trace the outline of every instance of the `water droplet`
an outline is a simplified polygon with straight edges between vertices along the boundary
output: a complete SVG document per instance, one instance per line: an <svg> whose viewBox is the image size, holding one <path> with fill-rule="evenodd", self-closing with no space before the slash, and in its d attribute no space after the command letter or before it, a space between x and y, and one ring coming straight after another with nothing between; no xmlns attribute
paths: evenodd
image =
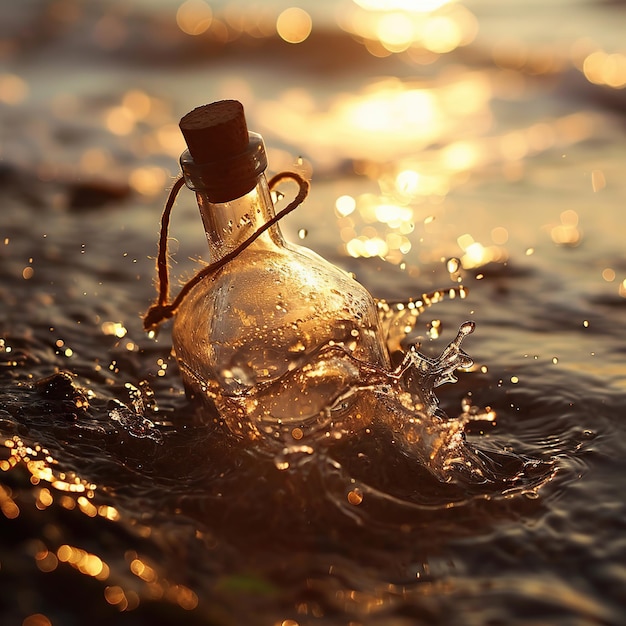
<svg viewBox="0 0 626 626"><path fill-rule="evenodd" d="M363 495L360 489L356 488L351 490L347 495L348 502L353 505L356 506L361 504L363 500Z"/></svg>
<svg viewBox="0 0 626 626"><path fill-rule="evenodd" d="M459 271L461 264L459 259L454 257L449 259L448 260L446 264L447 268L447 269L450 274L454 274Z"/></svg>
<svg viewBox="0 0 626 626"><path fill-rule="evenodd" d="M427 333L431 339L435 339L439 337L441 330L441 320L433 320L430 324Z"/></svg>
<svg viewBox="0 0 626 626"><path fill-rule="evenodd" d="M293 344L289 347L289 351L292 352L303 352L306 348L306 347L303 342L298 340L298 341Z"/></svg>
<svg viewBox="0 0 626 626"><path fill-rule="evenodd" d="M288 469L289 467L289 462L285 459L282 457L276 457L274 461L276 467L279 471L283 471Z"/></svg>
<svg viewBox="0 0 626 626"><path fill-rule="evenodd" d="M303 240L308 236L308 232L307 229L303 228L300 228L298 232L298 237L302 240Z"/></svg>

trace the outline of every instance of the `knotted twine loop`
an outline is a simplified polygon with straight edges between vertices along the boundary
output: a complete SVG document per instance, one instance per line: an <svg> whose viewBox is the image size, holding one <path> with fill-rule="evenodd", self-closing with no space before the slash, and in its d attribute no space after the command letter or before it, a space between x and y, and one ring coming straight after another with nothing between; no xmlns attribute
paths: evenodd
<svg viewBox="0 0 626 626"><path fill-rule="evenodd" d="M207 276L220 269L235 258L261 235L280 220L300 205L307 197L310 187L309 183L300 175L294 172L285 171L277 174L269 180L269 187L272 191L282 182L289 179L294 180L299 186L299 191L293 200L283 209L259 228L236 248L217 261L212 263L200 270L190 279L186 282L174 300L170 302L169 287L168 242L168 234L171 212L178 194L184 183L183 176L176 180L170 192L162 215L157 260L157 300L148 310L143 317L144 331L154 331L164 321L173 317L183 301L194 286Z"/></svg>

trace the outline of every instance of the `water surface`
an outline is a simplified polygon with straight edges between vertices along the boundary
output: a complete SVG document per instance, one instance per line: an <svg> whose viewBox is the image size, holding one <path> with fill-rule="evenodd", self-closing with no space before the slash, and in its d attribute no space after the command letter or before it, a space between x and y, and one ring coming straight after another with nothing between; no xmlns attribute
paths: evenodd
<svg viewBox="0 0 626 626"><path fill-rule="evenodd" d="M286 5L267 3L263 19L244 21L251 5L212 3L211 26L201 37L186 36L175 22L177 3L21 3L7 11L0 29L0 159L0 432L0 608L4 623L30 626L127 623L250 624L619 624L624 622L625 546L624 455L626 254L623 237L623 63L621 3L567 3L568 18L563 20L563 3L494 3L475 0L412 15L410 42L373 28L387 13L339 2L320 19L312 6L313 31L302 44L287 44L269 28ZM376 297L399 301L462 284L468 297L444 300L421 314L412 337L431 358L439 354L468 318L477 328L462 344L476 364L454 384L437 389L442 408L451 418L473 411L490 416L466 426L467 443L498 459L500 475L513 476L519 456L552 468L533 489L466 487L439 481L389 439L343 439L328 453L293 455L286 470L276 458L242 446L205 421L184 397L166 327L155 340L142 333L140 316L154 297L152 278L159 216L183 146L176 127L178 117L200 104L228 96L244 101L251 128L264 134L273 171L294 167L314 178L310 199L283 223L284 233L355 273ZM188 192L179 199L172 226L175 274L183 281L206 249L193 197ZM425 40L419 24L434 17L457 26L458 39Z"/></svg>

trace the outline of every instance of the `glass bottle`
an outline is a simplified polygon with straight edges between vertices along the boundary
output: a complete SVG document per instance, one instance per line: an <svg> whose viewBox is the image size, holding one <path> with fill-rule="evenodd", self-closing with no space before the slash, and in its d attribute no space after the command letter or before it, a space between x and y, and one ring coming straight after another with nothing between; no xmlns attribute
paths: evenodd
<svg viewBox="0 0 626 626"><path fill-rule="evenodd" d="M376 306L369 292L351 276L304 247L285 242L277 223L218 271L202 279L181 303L173 324L173 344L188 394L214 404L225 421L234 411L236 421L245 416L250 433L264 424L301 422L326 411L357 375L354 359L389 367L389 356L379 324ZM181 165L187 186L195 191L213 263L232 251L275 214L265 174L267 160L261 135L248 132L241 103L234 101L223 101L197 108L182 119L180 125L189 149L181 155Z"/></svg>

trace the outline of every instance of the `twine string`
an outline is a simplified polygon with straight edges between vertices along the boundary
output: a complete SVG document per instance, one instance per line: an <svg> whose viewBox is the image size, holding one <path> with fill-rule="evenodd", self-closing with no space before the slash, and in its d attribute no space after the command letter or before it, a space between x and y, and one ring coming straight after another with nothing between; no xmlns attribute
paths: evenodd
<svg viewBox="0 0 626 626"><path fill-rule="evenodd" d="M295 172L286 172L277 173L268 183L272 192L282 181L290 179L296 182L299 186L299 191L292 201L283 209L265 223L236 248L218 260L208 265L199 271L185 283L174 300L170 301L170 287L168 257L168 233L171 214L177 196L185 181L182 176L176 180L170 192L162 214L157 259L157 298L155 302L143 316L144 331L154 331L162 322L173 317L182 303L193 287L206 277L223 267L235 258L271 227L298 207L306 198L309 192L310 185L303 177Z"/></svg>

